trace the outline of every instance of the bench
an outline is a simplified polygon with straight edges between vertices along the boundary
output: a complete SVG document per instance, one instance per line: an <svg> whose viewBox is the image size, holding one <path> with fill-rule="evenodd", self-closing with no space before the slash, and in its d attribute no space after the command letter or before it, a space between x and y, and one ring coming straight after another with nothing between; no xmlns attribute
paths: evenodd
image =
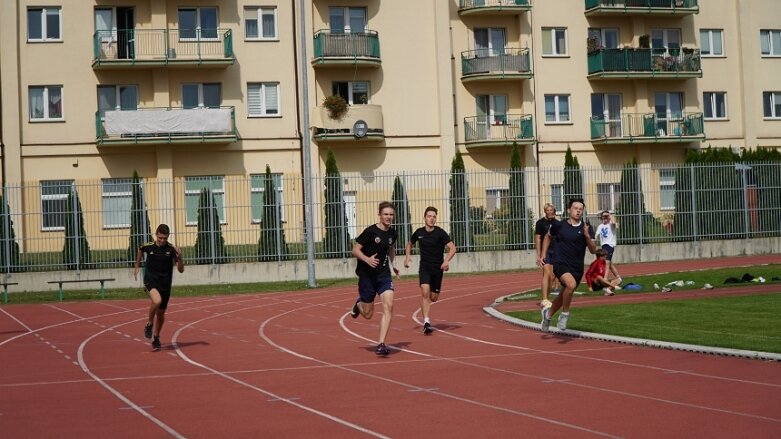
<svg viewBox="0 0 781 439"><path fill-rule="evenodd" d="M46 283L53 284L58 284L59 288L59 301L62 301L63 297L63 284L68 283L75 283L96 282L100 282L100 289L101 299L103 299L105 295L105 288L104 286L105 282L114 281L114 278L100 278L96 279L87 279L65 280L61 280L49 281Z"/></svg>
<svg viewBox="0 0 781 439"><path fill-rule="evenodd" d="M8 286L11 285L18 285L18 283L14 282L0 282L0 286L1 284L3 288L3 293L4 303L8 304Z"/></svg>

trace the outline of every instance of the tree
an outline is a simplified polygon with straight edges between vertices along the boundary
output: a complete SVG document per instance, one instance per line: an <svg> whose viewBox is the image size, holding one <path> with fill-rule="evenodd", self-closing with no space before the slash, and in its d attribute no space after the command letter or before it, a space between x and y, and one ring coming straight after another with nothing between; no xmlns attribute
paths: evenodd
<svg viewBox="0 0 781 439"><path fill-rule="evenodd" d="M63 259L66 269L77 270L90 262L90 250L86 235L82 208L75 185L71 185L67 200L66 210L64 214L65 241L62 253Z"/></svg>
<svg viewBox="0 0 781 439"><path fill-rule="evenodd" d="M529 237L530 228L526 211L525 176L522 167L520 149L517 142L513 142L510 163L510 173L508 197L507 203L508 215L506 248L509 250L523 249L531 241Z"/></svg>
<svg viewBox="0 0 781 439"><path fill-rule="evenodd" d="M636 158L633 158L633 161L625 165L622 171L620 185L621 191L620 202L617 208L617 218L620 225L620 231L617 237L621 243L633 244L643 242L648 235L647 231L654 225L654 220L652 215L646 211L641 179Z"/></svg>
<svg viewBox="0 0 781 439"><path fill-rule="evenodd" d="M1 194L0 196L0 270L5 273L16 272L22 271L20 264L20 252L18 243L16 241L15 233L9 207Z"/></svg>
<svg viewBox="0 0 781 439"><path fill-rule="evenodd" d="M409 202L404 186L399 176L395 176L392 198L392 202L396 208L395 217L396 228L399 234L399 238L396 243L396 250L397 254L404 254L406 243L410 238L412 233L411 222L411 218Z"/></svg>
<svg viewBox="0 0 781 439"><path fill-rule="evenodd" d="M469 250L474 241L473 230L469 225L469 201L468 184L466 176L465 167L460 151L457 150L451 166L450 189L450 214L451 222L450 226L452 239L459 249Z"/></svg>
<svg viewBox="0 0 781 439"><path fill-rule="evenodd" d="M226 262L226 250L224 238L222 234L219 216L213 192L207 188L203 188L200 194L198 207L197 236L195 244L195 258L197 264L213 264Z"/></svg>
<svg viewBox="0 0 781 439"><path fill-rule="evenodd" d="M134 171L131 184L132 196L130 214L130 229L129 244L127 253L128 255L127 259L133 263L139 247L146 243L151 241L151 227L145 201L142 183L136 171Z"/></svg>
<svg viewBox="0 0 781 439"><path fill-rule="evenodd" d="M261 224L261 232L258 244L259 261L287 260L288 251L285 238L284 229L281 224L281 207L277 201L276 189L270 168L267 164L264 183L264 197L263 214Z"/></svg>
<svg viewBox="0 0 781 439"><path fill-rule="evenodd" d="M342 179L334 155L329 149L326 161L325 192L325 233L323 241L325 257L348 257L351 253L352 247L348 229L346 210L343 194Z"/></svg>
<svg viewBox="0 0 781 439"><path fill-rule="evenodd" d="M571 198L583 198L583 194L582 185L583 179L577 157L574 156L569 146L568 146L565 154L564 173L564 182L563 186L564 192L564 201L565 207Z"/></svg>

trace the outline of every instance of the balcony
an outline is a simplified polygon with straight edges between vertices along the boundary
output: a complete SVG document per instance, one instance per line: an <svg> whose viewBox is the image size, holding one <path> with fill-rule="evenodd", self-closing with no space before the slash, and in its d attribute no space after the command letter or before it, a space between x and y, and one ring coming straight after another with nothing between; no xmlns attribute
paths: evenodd
<svg viewBox="0 0 781 439"><path fill-rule="evenodd" d="M512 146L513 143L524 144L533 144L535 141L533 129L533 120L531 115L518 115L508 114L506 115L496 115L492 117L486 116L478 116L468 117L464 119L465 136L465 146L468 148L477 147L500 146Z"/></svg>
<svg viewBox="0 0 781 439"><path fill-rule="evenodd" d="M642 78L675 79L698 78L702 76L700 49L640 49L626 48L624 49L601 49L588 54L588 79L635 79Z"/></svg>
<svg viewBox="0 0 781 439"><path fill-rule="evenodd" d="M459 0L459 6L458 13L460 16L475 15L517 15L531 10L530 0Z"/></svg>
<svg viewBox="0 0 781 439"><path fill-rule="evenodd" d="M346 115L340 119L332 119L325 108L319 107L312 109L312 123L314 140L319 143L344 141L353 142L378 142L384 140L384 129L382 107L378 105L368 104L351 105ZM365 134L360 131L364 130Z"/></svg>
<svg viewBox="0 0 781 439"><path fill-rule="evenodd" d="M225 68L235 63L232 42L232 31L219 29L187 30L166 29L162 30L133 29L135 30L96 31L93 36L93 69L120 68L140 68L170 66Z"/></svg>
<svg viewBox="0 0 781 439"><path fill-rule="evenodd" d="M650 113L648 114L623 114L616 120L592 117L590 122L592 143L597 144L665 143L677 143L701 141L705 138L703 122L703 113L685 113L667 118L661 118L656 114Z"/></svg>
<svg viewBox="0 0 781 439"><path fill-rule="evenodd" d="M320 30L314 36L314 57L312 61L313 66L336 66L355 65L360 66L379 67L381 64L379 38L377 32L368 30L361 33L335 33L325 30Z"/></svg>
<svg viewBox="0 0 781 439"><path fill-rule="evenodd" d="M462 82L509 80L529 79L533 76L531 69L528 49L512 49L508 48L501 51L495 51L488 49L482 49L462 52L461 57L462 74L461 78Z"/></svg>
<svg viewBox="0 0 781 439"><path fill-rule="evenodd" d="M114 111L96 112L96 144L101 145L152 144L187 143L230 143L239 139L235 124L235 107L221 107L219 108L197 108L193 109L171 108L146 108L133 111Z"/></svg>
<svg viewBox="0 0 781 439"><path fill-rule="evenodd" d="M585 16L624 15L651 15L668 16L672 15L679 16L698 14L699 12L698 0L585 0Z"/></svg>

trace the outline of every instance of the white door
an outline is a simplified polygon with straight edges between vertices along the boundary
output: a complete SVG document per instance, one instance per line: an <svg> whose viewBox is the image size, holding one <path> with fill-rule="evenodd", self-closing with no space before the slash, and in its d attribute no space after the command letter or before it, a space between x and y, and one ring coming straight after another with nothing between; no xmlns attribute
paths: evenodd
<svg viewBox="0 0 781 439"><path fill-rule="evenodd" d="M357 236L356 223L357 218L356 217L357 213L356 204L356 191L343 191L343 198L345 205L345 213L347 221L348 227L348 233L350 238L354 240Z"/></svg>

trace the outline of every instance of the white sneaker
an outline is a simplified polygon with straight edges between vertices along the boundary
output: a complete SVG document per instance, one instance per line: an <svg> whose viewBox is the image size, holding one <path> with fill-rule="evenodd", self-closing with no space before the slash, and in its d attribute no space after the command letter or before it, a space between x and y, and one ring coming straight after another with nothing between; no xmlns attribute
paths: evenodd
<svg viewBox="0 0 781 439"><path fill-rule="evenodd" d="M542 314L541 329L544 333L549 331L550 322L551 320L549 314L549 308L542 308L541 313Z"/></svg>
<svg viewBox="0 0 781 439"><path fill-rule="evenodd" d="M607 296L613 296L614 294L614 293L611 289L606 287L605 289L604 287L604 295Z"/></svg>
<svg viewBox="0 0 781 439"><path fill-rule="evenodd" d="M617 279L619 286L622 282L623 284L623 279L619 276Z"/></svg>
<svg viewBox="0 0 781 439"><path fill-rule="evenodd" d="M616 285L618 286L613 287L614 290L621 290L622 288L623 287Z"/></svg>
<svg viewBox="0 0 781 439"><path fill-rule="evenodd" d="M557 327L559 330L564 331L567 329L567 322L569 317L569 313L565 314L566 313L561 313L558 318Z"/></svg>

